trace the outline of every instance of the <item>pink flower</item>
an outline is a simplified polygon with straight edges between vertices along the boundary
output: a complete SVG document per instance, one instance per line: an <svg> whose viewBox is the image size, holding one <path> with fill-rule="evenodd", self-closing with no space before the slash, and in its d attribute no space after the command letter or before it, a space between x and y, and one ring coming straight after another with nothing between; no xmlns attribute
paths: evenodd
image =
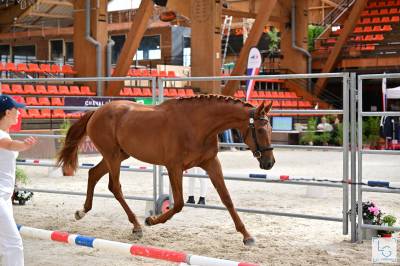
<svg viewBox="0 0 400 266"><path fill-rule="evenodd" d="M380 211L378 207L369 207L368 210L372 213L373 213L374 216L377 216L378 215Z"/></svg>

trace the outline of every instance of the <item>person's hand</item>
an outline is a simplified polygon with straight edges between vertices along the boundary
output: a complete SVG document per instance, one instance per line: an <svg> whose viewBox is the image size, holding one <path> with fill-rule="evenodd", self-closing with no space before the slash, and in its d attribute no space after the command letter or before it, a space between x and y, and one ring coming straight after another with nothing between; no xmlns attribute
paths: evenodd
<svg viewBox="0 0 400 266"><path fill-rule="evenodd" d="M24 145L25 145L26 149L28 149L37 144L38 141L36 137L27 137L29 138L25 138L23 141Z"/></svg>

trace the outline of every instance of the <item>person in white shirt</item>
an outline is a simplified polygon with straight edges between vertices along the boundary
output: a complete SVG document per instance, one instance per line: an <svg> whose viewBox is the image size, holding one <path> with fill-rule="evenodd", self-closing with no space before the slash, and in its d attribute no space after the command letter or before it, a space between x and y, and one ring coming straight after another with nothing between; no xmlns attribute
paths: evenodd
<svg viewBox="0 0 400 266"><path fill-rule="evenodd" d="M13 215L11 198L14 190L15 182L15 176L16 160L19 151L24 151L30 148L37 143L37 139L33 137L28 137L22 141L16 140L12 140L8 132L11 126L17 123L19 114L18 108L22 108L26 105L15 102L11 97L5 95L0 95L0 254L2 257L2 266L20 266L24 265L24 260L22 240L15 223Z"/></svg>
<svg viewBox="0 0 400 266"><path fill-rule="evenodd" d="M326 117L322 117L321 119L321 123L317 125L317 130L320 130L329 132L333 130L333 126L329 123L327 121Z"/></svg>

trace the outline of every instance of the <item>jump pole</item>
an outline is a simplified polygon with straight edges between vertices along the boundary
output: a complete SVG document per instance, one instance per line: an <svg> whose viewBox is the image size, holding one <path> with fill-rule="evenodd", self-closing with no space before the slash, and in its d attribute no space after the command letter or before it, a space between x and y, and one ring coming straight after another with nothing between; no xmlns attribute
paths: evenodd
<svg viewBox="0 0 400 266"><path fill-rule="evenodd" d="M16 225L22 237L28 237L36 239L49 240L77 246L82 246L94 248L104 251L125 255L145 257L155 259L178 263L182 265L211 266L260 266L257 264L242 262L237 262L233 261L202 256L193 255L182 252L178 252L170 250L147 246L137 245L106 240L74 234L69 234L68 232L44 230L20 225Z"/></svg>

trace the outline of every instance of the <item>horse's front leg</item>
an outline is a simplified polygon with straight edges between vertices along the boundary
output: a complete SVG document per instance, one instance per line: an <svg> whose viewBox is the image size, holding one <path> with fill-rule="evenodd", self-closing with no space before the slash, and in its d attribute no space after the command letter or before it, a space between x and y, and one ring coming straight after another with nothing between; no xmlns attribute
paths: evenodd
<svg viewBox="0 0 400 266"><path fill-rule="evenodd" d="M237 231L243 234L243 241L245 245L251 245L255 244L255 239L249 234L235 209L229 193L226 187L224 180L220 162L218 158L216 157L200 166L207 172L210 178L212 183L216 189L219 195L221 200L225 206L228 210L234 222Z"/></svg>
<svg viewBox="0 0 400 266"><path fill-rule="evenodd" d="M161 223L165 223L168 220L175 214L181 211L184 205L182 189L182 184L183 170L181 169L177 169L167 168L169 176L170 183L173 195L174 201L173 208L170 209L166 212L158 216L155 216L147 217L145 221L146 225L153 225Z"/></svg>

